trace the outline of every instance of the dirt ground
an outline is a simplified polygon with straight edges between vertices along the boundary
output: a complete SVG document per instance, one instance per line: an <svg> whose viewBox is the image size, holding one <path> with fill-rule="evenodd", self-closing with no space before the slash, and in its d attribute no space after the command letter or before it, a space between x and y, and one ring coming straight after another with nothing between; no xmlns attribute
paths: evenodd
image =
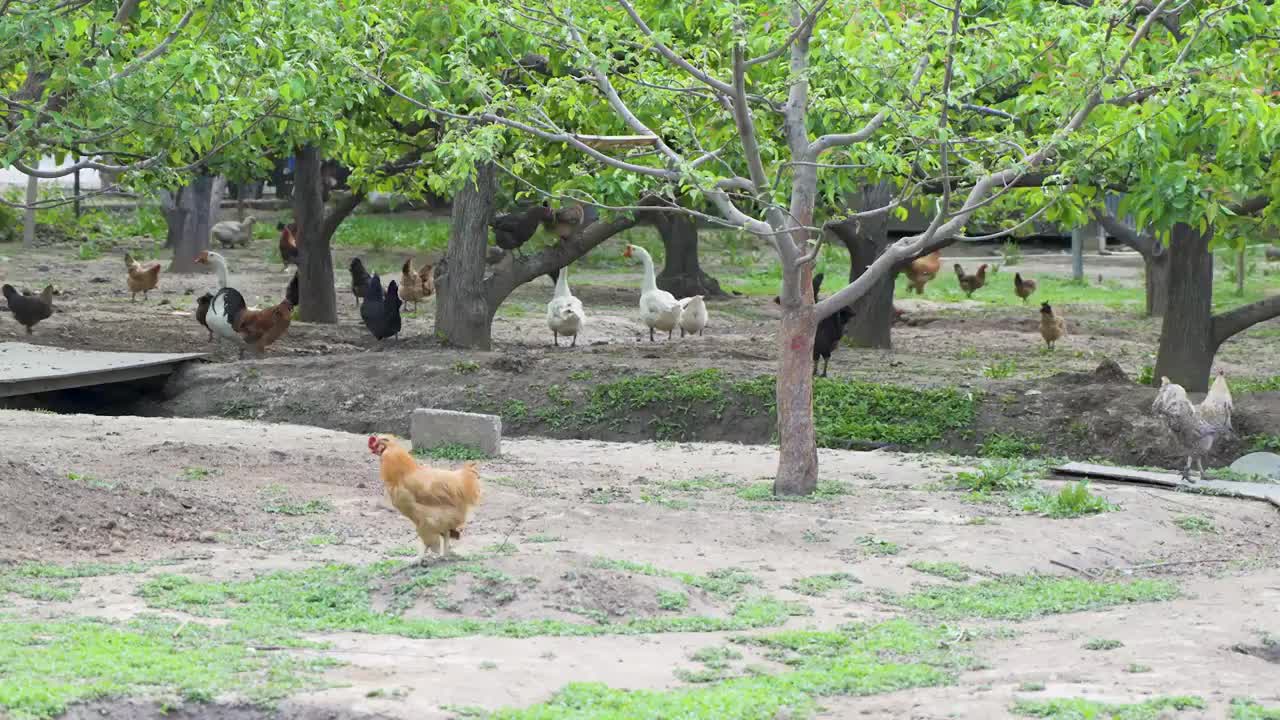
<svg viewBox="0 0 1280 720"><path fill-rule="evenodd" d="M12 246L0 248L0 280L35 289L49 281L59 288L55 314L30 335L0 311L0 339L89 349L211 353L212 362L193 365L169 384L164 397L137 403L95 396L71 404L72 409L190 417L227 417L297 422L356 433L382 429L406 433L409 411L421 406L502 413L509 434L630 441L663 438L652 429L666 420L638 413L631 422L567 428L536 412L555 394L587 396L596 385L648 374L683 373L711 367L738 381L774 373L777 307L764 296L730 296L710 303L711 322L704 336L649 343L634 307L641 272L574 268L571 283L590 316L577 348L552 348L543 315L551 284L541 277L517 290L495 318L493 352L475 352L442 346L433 334L433 301L407 314L400 339L377 344L361 324L343 267L357 254L372 268L396 276L406 252L336 250L339 319L337 326L296 322L265 358L237 361L237 350L210 342L191 314L197 296L215 284L212 275L164 275L149 302L130 303L120 258L126 249L156 254L147 238L123 239L95 260L74 259L72 244L49 245L28 252ZM1019 436L1055 455L1174 467L1183 460L1149 418L1150 389L1132 382L1154 359L1159 326L1134 311L1073 304L1070 297L1047 297L1069 320L1069 335L1054 354L1042 351L1037 308L898 298L910 322L895 326L892 352L841 347L831 362L831 376L915 387L959 387L981 398L973 428L919 448L975 455L991 437ZM259 240L248 248L227 250L232 281L253 305L277 303L291 274L276 264L271 242ZM1280 321L1271 321L1229 341L1216 362L1233 379L1262 379L1280 375L1280 356L1273 351ZM1280 393L1257 393L1236 399L1238 442L1219 444L1209 464L1222 466L1249 449L1252 435L1280 435ZM768 413L753 409L733 422L696 422L675 439L769 443L775 431ZM1087 271L1125 285L1140 286L1140 264L1132 253L1088 258ZM1059 252L1026 255L1018 270L1040 277L1069 273L1069 257ZM1130 381L1107 375L1095 382L1081 379L1110 359ZM712 255L707 270L728 278L743 271ZM615 238L594 253L619 253L622 241ZM531 411L524 415L508 412L514 402Z"/></svg>
<svg viewBox="0 0 1280 720"><path fill-rule="evenodd" d="M883 598L947 581L908 569L914 561L952 561L970 567L979 578L1028 573L1170 579L1182 591L1179 599L1016 622L968 621L952 626L978 661L951 686L870 696L824 698L820 717L1003 717L1015 698L1087 697L1110 702L1134 702L1161 695L1200 695L1209 708L1177 717L1223 717L1229 699L1243 695L1276 704L1276 662L1239 651L1280 630L1280 520L1269 505L1117 485L1094 487L1121 510L1076 520L1052 520L1020 514L938 487L954 468L890 452L821 451L823 478L848 482L853 492L816 504L745 501L737 491L772 474L775 455L769 448L722 444L644 444L518 439L505 442L503 457L481 463L487 497L457 548L466 558L530 578L515 596L486 607L465 582L453 585L447 611L423 597L404 612L419 617L569 618L586 611L608 617L648 617L657 613L650 599L671 580L595 566L593 558L623 559L694 574L735 567L759 579L761 590L806 605L811 614L789 620L785 628L831 628L853 621L879 621L903 612ZM138 584L161 572L225 581L331 562L373 563L414 540L413 529L381 500L375 465L362 436L300 426L227 420L117 418L0 411L2 558L9 562L167 561L142 573L84 578L78 598L65 603L16 598L6 611L34 620L79 615L121 620L154 611L135 593ZM301 652L342 662L323 675L329 688L297 694L282 703L283 717L456 718L459 706L492 709L540 703L569 681L599 681L618 688L674 689L691 653L744 633L680 632L628 636L418 639L389 634L319 633L308 636L329 646ZM800 578L836 571L855 577L857 593L816 598L787 589ZM268 513L264 499L283 490L292 497L328 501L330 512L294 517ZM186 709L179 718L254 718L257 711L232 706L218 710ZM671 501L673 483L710 476L721 485ZM145 707L112 702L79 708L72 717L141 712ZM1217 532L1192 535L1173 522L1188 513L1210 518ZM692 593L690 610L715 617L725 609L714 597ZM1123 646L1107 653L1081 649L1091 637L1118 640ZM870 548L890 543L901 551L883 555ZM1151 669L1139 675L1124 671L1138 663ZM161 611L195 623L203 620L174 611Z"/></svg>

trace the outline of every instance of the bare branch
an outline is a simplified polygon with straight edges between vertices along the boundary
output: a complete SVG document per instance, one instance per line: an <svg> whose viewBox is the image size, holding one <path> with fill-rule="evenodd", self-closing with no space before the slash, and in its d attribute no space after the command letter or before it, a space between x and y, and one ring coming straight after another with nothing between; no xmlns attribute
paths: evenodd
<svg viewBox="0 0 1280 720"><path fill-rule="evenodd" d="M1239 333L1258 323L1280 316L1280 295L1273 295L1264 299L1215 316L1213 320L1213 343L1217 346Z"/></svg>
<svg viewBox="0 0 1280 720"><path fill-rule="evenodd" d="M655 49L672 64L714 89L725 94L733 94L732 86L714 77L693 65L669 48L655 36L652 30L639 15L629 0L618 0L620 6L622 6L639 30L652 42Z"/></svg>
<svg viewBox="0 0 1280 720"><path fill-rule="evenodd" d="M734 62L733 81L733 108L735 120L743 147L743 152L747 163L753 191L762 195L768 192L768 181L758 143L754 120L747 102L745 86L746 67L744 44L740 42L735 44L733 51Z"/></svg>
<svg viewBox="0 0 1280 720"><path fill-rule="evenodd" d="M184 29L196 11L196 7L192 7L181 17L178 23L174 28L155 48L131 62L119 71L94 87L99 87L112 84L130 76L152 61L164 54ZM136 4L140 0L131 0ZM122 6L121 12L125 11Z"/></svg>
<svg viewBox="0 0 1280 720"><path fill-rule="evenodd" d="M822 136L810 144L805 159L812 161L817 159L823 153L834 148L863 142L870 138L884 123L888 118L889 110L885 109L875 115L858 132L830 134ZM924 55L919 60L911 81L908 87L907 94L913 92L918 85L928 65L928 56Z"/></svg>
<svg viewBox="0 0 1280 720"><path fill-rule="evenodd" d="M772 61L783 55L801 36L810 34L818 16L826 6L828 0L820 0L798 26L789 35L781 46L764 54L746 61L746 66L750 67Z"/></svg>

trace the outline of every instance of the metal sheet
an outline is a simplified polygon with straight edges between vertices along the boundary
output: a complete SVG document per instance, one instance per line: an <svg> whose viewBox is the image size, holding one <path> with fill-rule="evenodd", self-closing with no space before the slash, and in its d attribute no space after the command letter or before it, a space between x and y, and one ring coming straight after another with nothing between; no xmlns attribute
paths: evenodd
<svg viewBox="0 0 1280 720"><path fill-rule="evenodd" d="M6 397L135 380L169 374L182 363L207 357L201 353L134 353L75 350L13 342L0 343L0 397Z"/></svg>

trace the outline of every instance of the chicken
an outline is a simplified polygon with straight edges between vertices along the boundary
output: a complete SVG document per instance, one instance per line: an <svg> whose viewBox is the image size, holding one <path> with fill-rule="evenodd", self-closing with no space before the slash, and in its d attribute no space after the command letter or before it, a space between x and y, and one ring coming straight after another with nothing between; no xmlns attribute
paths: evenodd
<svg viewBox="0 0 1280 720"><path fill-rule="evenodd" d="M1024 280L1019 273L1015 273L1014 282L1015 294L1025 302L1037 289L1037 284L1035 280L1031 279Z"/></svg>
<svg viewBox="0 0 1280 720"><path fill-rule="evenodd" d="M816 326L813 351L813 374L818 376L817 367L817 361L820 356L823 360L822 378L827 376L830 356L839 345L844 333L845 328L854 315L853 310L847 306L840 309L835 313L821 320ZM815 304L818 300L818 292L825 276L820 273L813 276L813 292Z"/></svg>
<svg viewBox="0 0 1280 720"><path fill-rule="evenodd" d="M923 295L926 284L935 278L941 268L941 251L937 250L929 254L912 260L904 271L907 277L909 288L914 290L919 295Z"/></svg>
<svg viewBox="0 0 1280 720"><path fill-rule="evenodd" d="M389 284L384 295L379 276L375 273L369 280L366 294L360 308L361 316L366 326L374 337L380 341L400 333L402 321L400 312L401 302L396 281L392 280Z"/></svg>
<svg viewBox="0 0 1280 720"><path fill-rule="evenodd" d="M247 246L252 238L252 229L257 219L250 214L243 222L233 221L224 221L216 223L211 230L211 238L216 241L224 248L230 248L236 246Z"/></svg>
<svg viewBox="0 0 1280 720"><path fill-rule="evenodd" d="M281 222L276 227L280 231L279 244L279 250L282 262L282 270L287 268L290 264L297 265L299 256L297 237L297 225L295 221L288 224Z"/></svg>
<svg viewBox="0 0 1280 720"><path fill-rule="evenodd" d="M519 213L513 213L499 216L490 221L490 225L494 230L495 244L504 250L511 251L517 250L531 238L537 230L541 222L554 222L555 214L546 202Z"/></svg>
<svg viewBox="0 0 1280 720"><path fill-rule="evenodd" d="M986 272L987 264L980 265L975 275L966 275L961 264L955 263L954 268L960 287L965 293L967 297L971 297L974 292L984 286L986 282Z"/></svg>
<svg viewBox="0 0 1280 720"><path fill-rule="evenodd" d="M10 311L17 322L25 327L28 335L33 334L33 329L35 325L51 316L53 310L52 305L52 298L54 294L54 289L52 285L46 286L39 296L21 294L12 285L6 284L0 290L7 302Z"/></svg>
<svg viewBox="0 0 1280 720"><path fill-rule="evenodd" d="M209 327L207 321L207 316L211 302L214 297L212 293L207 292L197 299L197 305L195 315L198 322L208 331L209 335L208 339L211 343L213 339L213 331Z"/></svg>
<svg viewBox="0 0 1280 720"><path fill-rule="evenodd" d="M427 563L429 551L435 551L443 558L449 553L449 538L460 538L462 529L475 506L480 502L482 491L478 470L472 461L457 470L442 470L418 464L409 453L390 436L369 436L368 445L371 452L380 457L380 474L389 501L397 510L412 522L424 546L420 562Z"/></svg>
<svg viewBox="0 0 1280 720"><path fill-rule="evenodd" d="M553 212L551 217L543 221L544 227L562 240L566 240L573 235L584 222L586 215L583 206L579 204L574 204L567 207L563 207Z"/></svg>
<svg viewBox="0 0 1280 720"><path fill-rule="evenodd" d="M148 299L149 290L157 288L161 266L158 262L145 269L127 252L124 257L127 273L127 286L131 293L131 302L136 301L136 296L140 291L144 296L144 302Z"/></svg>
<svg viewBox="0 0 1280 720"><path fill-rule="evenodd" d="M412 302L416 313L418 301L434 294L434 279L431 265L427 265L420 271L414 270L412 257L403 263L401 282L399 289L400 296L404 302Z"/></svg>
<svg viewBox="0 0 1280 720"><path fill-rule="evenodd" d="M1184 388L1165 377L1161 377L1161 386L1152 405L1152 411L1170 432L1181 450L1188 457L1182 475L1184 480L1192 483L1191 470L1192 460L1196 463L1200 479L1204 478L1203 457L1208 454L1219 437L1228 436L1232 433L1231 418L1232 398L1224 376L1220 371L1205 398L1198 407L1191 403Z"/></svg>
<svg viewBox="0 0 1280 720"><path fill-rule="evenodd" d="M299 305L299 278L296 272L287 287L284 300L276 306L259 310L247 309L241 313L237 329L247 345L253 347L259 355L264 354L266 348L283 335L289 329L294 308ZM243 357L243 347L240 353Z"/></svg>
<svg viewBox="0 0 1280 720"><path fill-rule="evenodd" d="M363 299L367 294L370 282L370 276L359 257L352 259L349 267L351 278L351 289L356 301L356 307L358 307Z"/></svg>
<svg viewBox="0 0 1280 720"><path fill-rule="evenodd" d="M1048 302L1044 302L1041 307L1040 314L1040 333L1045 342L1048 349L1053 351L1055 343L1065 334L1065 320L1060 316L1056 315Z"/></svg>

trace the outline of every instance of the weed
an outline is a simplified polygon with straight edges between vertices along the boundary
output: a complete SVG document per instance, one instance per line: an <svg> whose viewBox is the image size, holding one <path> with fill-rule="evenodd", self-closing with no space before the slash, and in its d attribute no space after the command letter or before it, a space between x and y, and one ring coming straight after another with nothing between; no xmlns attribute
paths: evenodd
<svg viewBox="0 0 1280 720"><path fill-rule="evenodd" d="M385 554L395 557L411 557L419 554L418 548L412 545L403 545L388 549Z"/></svg>
<svg viewBox="0 0 1280 720"><path fill-rule="evenodd" d="M430 448L420 450L415 448L412 454L428 457L432 459L458 462L463 461L476 461L489 459L489 456L473 446L456 443L450 443Z"/></svg>
<svg viewBox="0 0 1280 720"><path fill-rule="evenodd" d="M453 367L454 373L461 375L474 374L480 370L479 364L473 361L461 360L454 363Z"/></svg>
<svg viewBox="0 0 1280 720"><path fill-rule="evenodd" d="M863 696L892 691L951 684L966 660L953 651L939 649L945 634L941 630L925 628L900 620L867 627L851 627L837 631L790 631L769 635L738 638L734 642L756 645L797 658L788 671L772 675L759 666L745 676L670 690L617 690L598 683L575 683L562 688L549 702L526 709L501 710L491 717L495 720L588 720L621 720L625 718L683 718L687 720L750 720L788 715L805 718L813 713L819 698L829 696Z"/></svg>
<svg viewBox="0 0 1280 720"><path fill-rule="evenodd" d="M821 596L832 590L848 587L849 585L859 582L855 577L847 573L833 573L799 578L784 587L799 594L810 596Z"/></svg>
<svg viewBox="0 0 1280 720"><path fill-rule="evenodd" d="M984 439L978 450L978 455L982 457L1003 458L1010 459L1035 457L1040 455L1043 445L1030 438L1025 437L1015 433L993 433Z"/></svg>
<svg viewBox="0 0 1280 720"><path fill-rule="evenodd" d="M524 541L528 543L545 543L562 542L564 538L554 535L540 533L528 536Z"/></svg>
<svg viewBox="0 0 1280 720"><path fill-rule="evenodd" d="M861 546L868 549L872 554L882 556L890 556L899 554L901 550L901 546L893 542L877 539L871 536L861 536L855 541Z"/></svg>
<svg viewBox="0 0 1280 720"><path fill-rule="evenodd" d="M258 413L258 408L251 402L244 400L230 400L222 403L219 408L219 414L224 417L234 419L252 419L256 417Z"/></svg>
<svg viewBox="0 0 1280 720"><path fill-rule="evenodd" d="M509 555L518 553L518 549L515 544L508 542L504 542L485 546L481 551L485 553L495 555Z"/></svg>
<svg viewBox="0 0 1280 720"><path fill-rule="evenodd" d="M498 668L498 666L496 662L486 660L481 662L478 667L482 670L494 670Z"/></svg>
<svg viewBox="0 0 1280 720"><path fill-rule="evenodd" d="M216 472L208 468L198 467L186 467L183 471L180 479L186 481L201 481L207 479Z"/></svg>
<svg viewBox="0 0 1280 720"><path fill-rule="evenodd" d="M830 538L821 532L815 531L811 529L805 529L802 534L802 539L804 542L813 544L830 542Z"/></svg>
<svg viewBox="0 0 1280 720"><path fill-rule="evenodd" d="M1041 701L1017 700L1011 711L1019 715L1057 720L1073 720L1085 718L1108 718L1112 720L1154 720L1165 717L1170 710L1204 709L1206 705L1201 698L1192 696L1179 696L1157 698L1134 704L1110 704L1079 698L1059 698Z"/></svg>
<svg viewBox="0 0 1280 720"><path fill-rule="evenodd" d="M1006 358L999 360L988 366L982 367L982 374L989 379L1004 379L1009 378L1015 375L1018 369L1016 361L1010 358Z"/></svg>
<svg viewBox="0 0 1280 720"><path fill-rule="evenodd" d="M1112 511L1119 509L1103 497L1091 494L1088 489L1088 483L1083 481L1066 484L1057 494L1040 492L1030 493L1021 497L1020 502L1023 511L1035 513L1056 519L1080 517L1086 515Z"/></svg>
<svg viewBox="0 0 1280 720"><path fill-rule="evenodd" d="M1280 435L1268 434L1256 434L1251 436L1247 439L1250 445L1251 452L1280 452Z"/></svg>
<svg viewBox="0 0 1280 720"><path fill-rule="evenodd" d="M745 500L760 502L800 502L809 503L832 499L852 493L849 487L845 482L830 480L820 480L813 494L800 496L794 495L774 495L772 482L754 483L740 487L736 492L737 496Z"/></svg>
<svg viewBox="0 0 1280 720"><path fill-rule="evenodd" d="M668 577L676 579L689 586L703 590L721 598L736 598L743 594L745 587L758 584L758 580L744 571L734 568L728 568L711 571L705 575L697 575L690 573L664 570L648 564L629 561L604 558L597 558L591 565L597 568L610 569L656 577Z"/></svg>
<svg viewBox="0 0 1280 720"><path fill-rule="evenodd" d="M1108 651L1118 649L1124 646L1123 642L1114 639L1098 638L1087 640L1082 646L1084 649L1092 651Z"/></svg>
<svg viewBox="0 0 1280 720"><path fill-rule="evenodd" d="M1169 600L1178 596L1177 586L1165 581L1139 580L1131 582L1093 582L1080 579L1031 575L1006 577L963 586L933 586L908 595L892 598L892 602L907 608L926 612L941 618L978 617L982 618L1020 620L1046 615L1081 611L1123 604Z"/></svg>
<svg viewBox="0 0 1280 720"><path fill-rule="evenodd" d="M1280 707L1266 708L1250 699L1244 698L1233 698L1231 702L1231 720L1280 720Z"/></svg>
<svg viewBox="0 0 1280 720"><path fill-rule="evenodd" d="M1185 531L1195 534L1213 533L1217 532L1216 528L1211 520L1202 516L1180 516L1174 519L1174 524Z"/></svg>
<svg viewBox="0 0 1280 720"><path fill-rule="evenodd" d="M582 369L580 370L576 370L569 373L568 378L571 381L576 381L580 382L592 380L593 376L592 370L587 369Z"/></svg>
<svg viewBox="0 0 1280 720"><path fill-rule="evenodd" d="M682 592L658 590L657 595L657 604L660 609L668 611L677 611L686 609L688 605L688 595Z"/></svg>
<svg viewBox="0 0 1280 720"><path fill-rule="evenodd" d="M951 562L941 562L913 561L907 566L921 573L942 577L949 580L960 582L967 580L970 576L970 570L962 564Z"/></svg>
<svg viewBox="0 0 1280 720"><path fill-rule="evenodd" d="M1234 393L1243 394L1280 391L1280 375L1276 375L1264 378L1245 378L1235 379L1231 381L1231 388Z"/></svg>
<svg viewBox="0 0 1280 720"><path fill-rule="evenodd" d="M323 499L317 499L302 501L277 497L264 504L262 510L267 513L294 516L299 516L328 513L334 510L332 503Z"/></svg>
<svg viewBox="0 0 1280 720"><path fill-rule="evenodd" d="M99 259L102 255L102 251L96 240L90 239L79 244L77 251L77 258L83 261L89 261Z"/></svg>
<svg viewBox="0 0 1280 720"><path fill-rule="evenodd" d="M615 502L622 502L628 500L629 496L626 490L621 488L607 487L593 487L584 491L583 495L590 503L603 505Z"/></svg>
<svg viewBox="0 0 1280 720"><path fill-rule="evenodd" d="M1038 682L1024 682L1019 685L1018 690L1024 692L1037 692L1044 691L1045 687L1044 683Z"/></svg>
<svg viewBox="0 0 1280 720"><path fill-rule="evenodd" d="M108 490L115 490L116 484L94 478L88 475L72 472L67 474L67 479L73 482L81 483L93 489Z"/></svg>
<svg viewBox="0 0 1280 720"><path fill-rule="evenodd" d="M1146 386L1150 386L1154 384L1154 365L1146 364L1140 368L1135 381L1140 385Z"/></svg>
<svg viewBox="0 0 1280 720"><path fill-rule="evenodd" d="M663 487L670 490L683 492L698 493L709 490L720 489L731 482L723 475L711 475L699 476L689 479L664 482Z"/></svg>
<svg viewBox="0 0 1280 720"><path fill-rule="evenodd" d="M988 492L1007 492L1031 489L1043 474L1044 468L1042 463L1011 459L1003 460L984 461L974 470L957 473L952 479L957 487L981 493Z"/></svg>
<svg viewBox="0 0 1280 720"><path fill-rule="evenodd" d="M528 416L528 407L523 401L517 400L509 400L503 407L501 414L504 420L515 422L523 421Z"/></svg>
<svg viewBox="0 0 1280 720"><path fill-rule="evenodd" d="M1152 667L1143 664L1131 663L1123 671L1133 674L1140 674L1152 672Z"/></svg>

